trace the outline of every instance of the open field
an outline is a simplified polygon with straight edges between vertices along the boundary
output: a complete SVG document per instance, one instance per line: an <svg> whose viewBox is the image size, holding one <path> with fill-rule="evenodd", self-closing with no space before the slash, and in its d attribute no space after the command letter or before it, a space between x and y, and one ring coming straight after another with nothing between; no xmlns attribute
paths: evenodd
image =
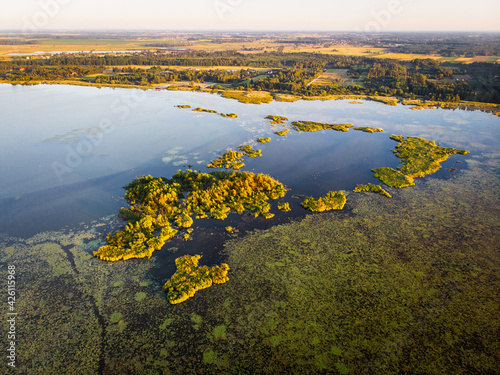
<svg viewBox="0 0 500 375"><path fill-rule="evenodd" d="M312 83L312 85L321 86L326 86L334 84L343 85L343 86L350 85L362 85L362 79L354 79L347 75L348 69L328 69L327 72L323 73L319 78Z"/></svg>
<svg viewBox="0 0 500 375"><path fill-rule="evenodd" d="M386 49L366 46L344 45L308 45L294 44L285 46L270 39L265 39L249 42L215 43L208 41L200 40L190 43L185 40L168 38L162 39L148 39L144 38L128 39L81 39L65 38L57 39L40 39L38 44L12 45L0 45L0 57L8 57L12 54L29 54L43 51L48 53L62 51L74 52L79 51L94 51L155 50L168 47L151 47L146 45L155 44L163 44L178 48L185 47L194 50L200 50L208 52L234 50L244 54L248 54L277 51L279 47L284 47L283 53L315 53L339 55L361 56L379 58L387 58L406 61L418 58L429 58L444 61L450 61L466 63L486 61L491 62L497 62L500 58L496 56L454 57L444 57L436 55L427 55L396 53L389 53Z"/></svg>

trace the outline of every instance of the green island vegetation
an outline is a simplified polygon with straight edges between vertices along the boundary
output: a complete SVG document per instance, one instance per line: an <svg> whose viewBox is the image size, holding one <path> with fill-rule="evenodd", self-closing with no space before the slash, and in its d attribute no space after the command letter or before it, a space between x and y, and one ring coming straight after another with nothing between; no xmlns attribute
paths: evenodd
<svg viewBox="0 0 500 375"><path fill-rule="evenodd" d="M332 130L346 132L354 125L350 124L329 124L310 121L294 121L291 126L295 131L314 132L324 130Z"/></svg>
<svg viewBox="0 0 500 375"><path fill-rule="evenodd" d="M245 165L243 162L245 156L251 158L258 157L262 157L262 151L253 149L253 145L242 145L238 147L239 151L230 150L225 153L221 156L207 165L207 168L221 168L238 170L244 167Z"/></svg>
<svg viewBox="0 0 500 375"><path fill-rule="evenodd" d="M373 192L387 197L390 198L392 197L389 193L380 186L379 185L367 184L359 184L355 187L354 191L355 193L360 192Z"/></svg>
<svg viewBox="0 0 500 375"><path fill-rule="evenodd" d="M370 133L379 132L383 132L383 129L379 128L365 127L355 127L354 130L362 131L365 132Z"/></svg>
<svg viewBox="0 0 500 375"><path fill-rule="evenodd" d="M235 113L230 113L226 114L223 113L219 114L223 117L228 118L238 118L238 115Z"/></svg>
<svg viewBox="0 0 500 375"><path fill-rule="evenodd" d="M314 212L321 212L335 210L342 210L347 200L343 192L339 192L329 191L325 197L321 197L317 199L310 197L306 198L301 204L304 208Z"/></svg>
<svg viewBox="0 0 500 375"><path fill-rule="evenodd" d="M198 108L196 108L191 111L199 112L216 113L218 113L218 111L214 110L207 109L200 107Z"/></svg>
<svg viewBox="0 0 500 375"><path fill-rule="evenodd" d="M244 152L247 157L251 158L258 157L262 157L262 150L258 149L258 150L253 149L253 146L251 145L241 145L237 148L241 151Z"/></svg>
<svg viewBox="0 0 500 375"><path fill-rule="evenodd" d="M275 132L276 135L280 136L284 136L290 132L290 130L288 129L283 129L285 130Z"/></svg>
<svg viewBox="0 0 500 375"><path fill-rule="evenodd" d="M177 108L184 109L192 108L191 105L176 105Z"/></svg>
<svg viewBox="0 0 500 375"><path fill-rule="evenodd" d="M390 187L399 188L403 188L408 187L415 186L414 179L410 176L408 176L392 168L386 168L382 168L372 169L372 172L374 172L374 177L379 179L386 185Z"/></svg>
<svg viewBox="0 0 500 375"><path fill-rule="evenodd" d="M222 97L229 99L233 99L237 100L242 103L247 104L258 104L269 103L273 101L273 97L267 92L253 91L224 90L226 91L222 91Z"/></svg>
<svg viewBox="0 0 500 375"><path fill-rule="evenodd" d="M271 120L270 124L283 124L287 121L289 121L289 119L287 117L271 115L268 115L268 116L264 118L267 119Z"/></svg>
<svg viewBox="0 0 500 375"><path fill-rule="evenodd" d="M291 209L288 202L284 202L285 203L278 204L277 207L279 210L286 212L291 211Z"/></svg>
<svg viewBox="0 0 500 375"><path fill-rule="evenodd" d="M229 150L221 156L207 165L206 168L221 168L238 170L244 167L243 158L246 154L245 152L240 152L232 150Z"/></svg>
<svg viewBox="0 0 500 375"><path fill-rule="evenodd" d="M398 142L402 142L404 140L404 136L394 135L394 134L390 136L390 139L394 140Z"/></svg>
<svg viewBox="0 0 500 375"><path fill-rule="evenodd" d="M440 164L448 159L449 156L457 154L464 155L468 155L469 151L437 146L434 141L428 141L422 138L416 137L408 137L396 146L397 151L395 155L400 158L403 166L398 169L406 175L416 178L420 178L435 172L441 168Z"/></svg>
<svg viewBox="0 0 500 375"><path fill-rule="evenodd" d="M259 138L258 137L257 142L262 144L267 143L271 141L271 138L269 137L265 137L267 138Z"/></svg>
<svg viewBox="0 0 500 375"><path fill-rule="evenodd" d="M160 250L165 243L177 234L178 230L171 227L172 222L181 230L193 225L192 215L199 219L209 217L220 220L226 219L228 213L232 210L239 213L247 212L256 217L260 216L269 219L275 216L269 212L271 207L267 200L275 200L285 196L286 190L282 184L267 175L244 172L234 172L218 171L207 174L191 170L179 171L170 179L144 176L129 183L125 188L125 198L131 208L121 208L120 216L128 222L124 229L113 234L108 234L107 239L108 245L100 247L93 255L101 260L114 261L150 257L155 250Z"/></svg>
<svg viewBox="0 0 500 375"><path fill-rule="evenodd" d="M229 233L232 233L234 230L235 229L231 226L227 226L226 228L225 226L225 231Z"/></svg>
<svg viewBox="0 0 500 375"><path fill-rule="evenodd" d="M194 296L197 291L208 288L214 283L219 284L226 283L229 279L227 275L230 267L224 263L220 266L215 266L211 268L207 266L197 266L201 255L196 255L192 256L186 255L175 260L177 270L173 276L164 284L163 289L167 294L168 301L172 304L179 304Z"/></svg>
<svg viewBox="0 0 500 375"><path fill-rule="evenodd" d="M398 171L391 168L383 168L373 169L374 177L378 178L385 184L390 187L401 188L414 186L414 178L421 178L427 175L435 172L441 168L440 164L448 159L449 156L457 154L466 155L470 152L462 150L437 146L434 141L428 141L422 138L416 137L407 137L405 140L402 136L391 135L390 138L400 142L396 147L395 155L401 159L401 166Z"/></svg>

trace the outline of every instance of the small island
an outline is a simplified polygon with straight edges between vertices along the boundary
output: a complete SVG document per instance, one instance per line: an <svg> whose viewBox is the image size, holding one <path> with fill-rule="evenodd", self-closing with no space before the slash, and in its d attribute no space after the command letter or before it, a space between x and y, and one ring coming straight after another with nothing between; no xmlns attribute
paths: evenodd
<svg viewBox="0 0 500 375"><path fill-rule="evenodd" d="M163 289L167 294L168 301L172 304L178 304L183 302L194 296L197 291L208 288L214 284L223 284L229 280L227 274L230 269L228 265L224 263L220 266L209 267L207 266L199 266L198 263L201 256L197 255L192 256L186 255L175 260L177 270L173 276L164 284Z"/></svg>
<svg viewBox="0 0 500 375"><path fill-rule="evenodd" d="M359 184L355 187L354 191L355 193L360 192L373 192L387 197L390 198L392 197L389 193L380 186L378 185L369 184L363 185L364 184Z"/></svg>
<svg viewBox="0 0 500 375"><path fill-rule="evenodd" d="M206 168L221 168L237 170L241 169L245 166L243 157L250 157L248 158L261 157L262 155L262 151L253 149L253 145L241 145L238 147L239 151L230 150L228 151L217 159L208 164Z"/></svg>
<svg viewBox="0 0 500 375"><path fill-rule="evenodd" d="M369 133L379 132L383 132L383 129L379 128L365 127L355 127L354 130L361 131Z"/></svg>
<svg viewBox="0 0 500 375"><path fill-rule="evenodd" d="M176 105L175 107L182 109L186 109L191 108L191 105Z"/></svg>
<svg viewBox="0 0 500 375"><path fill-rule="evenodd" d="M287 117L271 115L268 115L268 116L264 118L267 119L271 120L270 124L274 125L277 124L283 124L287 121L289 121L289 119Z"/></svg>
<svg viewBox="0 0 500 375"><path fill-rule="evenodd" d="M288 129L283 129L285 130L275 132L276 135L280 136L284 136L290 132L290 130Z"/></svg>
<svg viewBox="0 0 500 375"><path fill-rule="evenodd" d="M351 124L332 124L322 123L310 121L294 121L291 126L295 131L312 132L320 131L325 130L332 130L346 132L354 126Z"/></svg>
<svg viewBox="0 0 500 375"><path fill-rule="evenodd" d="M347 200L343 192L338 192L330 191L323 197L316 199L310 197L306 198L301 204L301 206L314 212L321 212L335 210L342 210Z"/></svg>
<svg viewBox="0 0 500 375"><path fill-rule="evenodd" d="M291 211L291 209L288 202L286 202L284 203L279 204L278 203L277 208L282 211L287 212Z"/></svg>
<svg viewBox="0 0 500 375"><path fill-rule="evenodd" d="M269 137L265 138L259 138L258 137L257 142L262 144L267 143L271 141L271 138Z"/></svg>
<svg viewBox="0 0 500 375"><path fill-rule="evenodd" d="M218 111L214 110L207 109L201 107L197 108L196 108L191 111L197 112L201 112L214 113L218 113Z"/></svg>

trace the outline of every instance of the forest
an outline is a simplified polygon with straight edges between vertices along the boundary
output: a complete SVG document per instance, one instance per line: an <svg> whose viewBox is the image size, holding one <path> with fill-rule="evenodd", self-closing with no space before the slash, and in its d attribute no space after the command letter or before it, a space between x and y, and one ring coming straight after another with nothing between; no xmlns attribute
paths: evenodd
<svg viewBox="0 0 500 375"><path fill-rule="evenodd" d="M0 62L0 81L12 83L32 84L41 81L70 80L107 85L120 84L146 86L176 82L225 84L234 89L261 90L307 96L345 95L349 94L391 96L455 102L464 101L500 103L500 65L495 63L479 62L464 64L448 61L441 62L428 58L422 58L407 61L361 56L330 55L317 53L298 53L266 52L247 55L234 51L209 52L201 51L177 51L169 54L148 52L126 55L66 54L43 58L15 58L11 60ZM353 84L347 85L338 80L326 85L316 85L310 83L330 69L345 69ZM244 69L226 70L217 67L251 67ZM173 66L187 68L183 70L169 70ZM193 69L192 67L214 67L211 69ZM103 74L104 70L112 68L112 73ZM268 69L264 75L256 69Z"/></svg>

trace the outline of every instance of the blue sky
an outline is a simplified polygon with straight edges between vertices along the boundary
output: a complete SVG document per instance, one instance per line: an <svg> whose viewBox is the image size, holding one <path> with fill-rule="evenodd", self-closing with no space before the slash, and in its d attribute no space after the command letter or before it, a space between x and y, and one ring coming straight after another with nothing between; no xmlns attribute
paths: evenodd
<svg viewBox="0 0 500 375"><path fill-rule="evenodd" d="M35 28L39 30L62 29L123 29L136 30L145 29L168 30L314 30L337 31L500 31L500 0L459 1L451 0L354 0L347 1L323 0L143 0L39 0L3 1L0 17L0 29L10 29Z"/></svg>

